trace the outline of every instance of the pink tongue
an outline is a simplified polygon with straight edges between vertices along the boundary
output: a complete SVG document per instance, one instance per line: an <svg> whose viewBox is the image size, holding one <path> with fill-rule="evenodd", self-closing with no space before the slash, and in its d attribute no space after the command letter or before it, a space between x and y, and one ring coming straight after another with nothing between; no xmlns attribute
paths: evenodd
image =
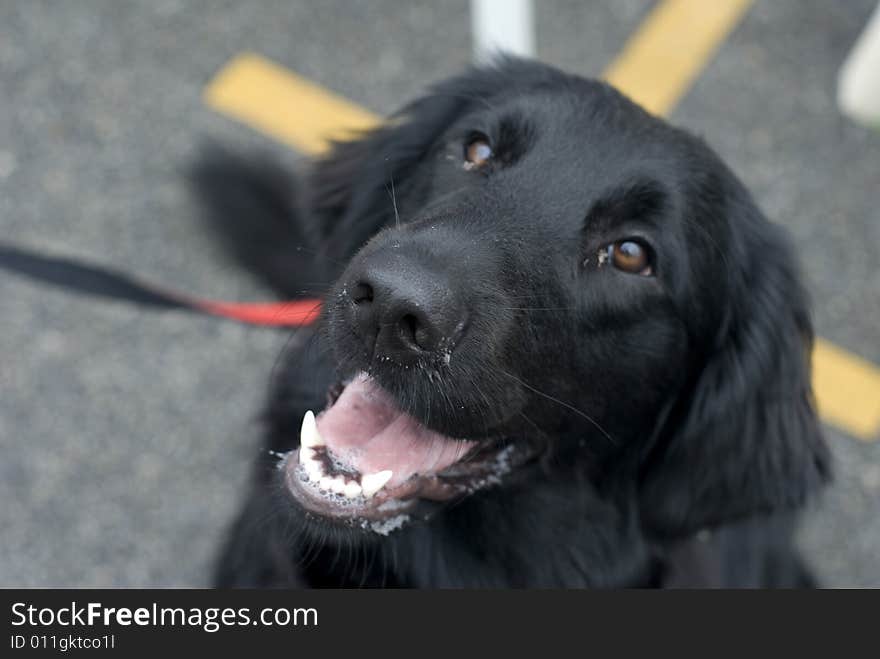
<svg viewBox="0 0 880 659"><path fill-rule="evenodd" d="M423 427L416 420L397 409L392 398L365 374L359 374L344 390L333 406L317 416L317 427L331 454L363 475L391 469L393 474L388 486L395 486L415 475L440 471L458 461L472 446L473 442L452 439Z"/></svg>

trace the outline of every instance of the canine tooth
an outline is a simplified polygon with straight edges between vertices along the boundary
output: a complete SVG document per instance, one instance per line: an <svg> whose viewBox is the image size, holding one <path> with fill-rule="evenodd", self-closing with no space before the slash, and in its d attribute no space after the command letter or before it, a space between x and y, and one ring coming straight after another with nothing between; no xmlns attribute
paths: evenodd
<svg viewBox="0 0 880 659"><path fill-rule="evenodd" d="M348 498L354 498L360 495L362 491L361 485L356 481L349 481L345 483L344 495Z"/></svg>
<svg viewBox="0 0 880 659"><path fill-rule="evenodd" d="M371 474L366 474L361 477L361 485L364 496L369 498L381 489L390 480L393 475L392 470L385 470Z"/></svg>
<svg viewBox="0 0 880 659"><path fill-rule="evenodd" d="M338 494L342 494L345 490L345 479L341 476L336 476L331 483L331 489Z"/></svg>
<svg viewBox="0 0 880 659"><path fill-rule="evenodd" d="M317 480L324 475L323 465L319 462L314 460L310 460L302 464L304 468L309 475L315 474L318 476L312 480Z"/></svg>
<svg viewBox="0 0 880 659"><path fill-rule="evenodd" d="M330 476L324 476L319 479L319 487L325 490L330 491L332 486L333 480Z"/></svg>
<svg viewBox="0 0 880 659"><path fill-rule="evenodd" d="M315 451L311 448L305 446L301 446L299 454L299 460L300 464L307 465L313 461L315 456Z"/></svg>
<svg viewBox="0 0 880 659"><path fill-rule="evenodd" d="M301 429L301 445L308 448L313 448L318 446L322 446L326 443L320 435L317 428L314 413L310 410L304 414Z"/></svg>
<svg viewBox="0 0 880 659"><path fill-rule="evenodd" d="M308 477L310 482L319 482L323 476L323 470L307 470Z"/></svg>

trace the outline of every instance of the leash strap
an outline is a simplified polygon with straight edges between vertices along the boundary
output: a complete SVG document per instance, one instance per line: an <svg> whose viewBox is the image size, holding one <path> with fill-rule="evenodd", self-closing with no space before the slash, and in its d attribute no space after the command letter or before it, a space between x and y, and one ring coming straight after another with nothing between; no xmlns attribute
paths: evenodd
<svg viewBox="0 0 880 659"><path fill-rule="evenodd" d="M124 301L158 309L185 310L225 318L252 325L278 327L297 327L312 324L320 314L321 301L317 299L303 299L271 303L238 303L198 298L146 282L122 272L101 266L79 262L70 258L45 256L0 242L0 268L37 281L73 292L108 299Z"/></svg>

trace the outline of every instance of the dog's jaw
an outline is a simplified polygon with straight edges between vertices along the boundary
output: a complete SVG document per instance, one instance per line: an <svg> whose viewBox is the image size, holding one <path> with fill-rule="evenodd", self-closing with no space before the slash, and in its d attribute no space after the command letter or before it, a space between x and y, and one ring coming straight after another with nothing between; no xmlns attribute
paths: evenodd
<svg viewBox="0 0 880 659"><path fill-rule="evenodd" d="M450 438L427 428L417 420L401 411L391 396L363 372L331 395L328 408L315 417L311 411L305 413L300 435L300 446L286 455L279 465L285 486L295 500L307 513L325 519L376 531L383 534L400 527L419 506L420 502L447 502L499 483L512 468L526 459L528 451L512 444Z"/></svg>

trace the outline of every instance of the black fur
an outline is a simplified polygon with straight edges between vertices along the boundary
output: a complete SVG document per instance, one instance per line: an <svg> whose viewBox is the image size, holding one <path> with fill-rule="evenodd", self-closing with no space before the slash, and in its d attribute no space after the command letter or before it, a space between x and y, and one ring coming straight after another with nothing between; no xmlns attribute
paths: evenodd
<svg viewBox="0 0 880 659"><path fill-rule="evenodd" d="M303 330L275 379L266 418L266 448L284 452L296 446L303 411L323 408L326 389L339 377L366 368L410 412L436 430L459 437L499 437L536 446L538 457L493 487L484 489L386 537L306 520L278 482L271 456L260 459L251 490L217 568L219 586L589 586L807 586L813 582L792 544L794 515L829 477L829 459L811 399L809 356L812 338L807 306L787 236L763 216L739 181L702 141L649 115L609 86L527 61L508 59L438 84L377 130L337 147L297 183L274 166L214 151L197 167L195 181L232 253L285 296L308 295L320 283L328 293L320 331ZM393 251L441 276L470 311L471 319L446 368L402 369L392 363L371 363L346 321L339 295L365 259L387 259ZM600 261L599 251L609 242L634 237L644 240L656 255L655 278L622 272ZM464 146L474 134L486 135L494 146L494 161L485 172L462 168Z"/></svg>

